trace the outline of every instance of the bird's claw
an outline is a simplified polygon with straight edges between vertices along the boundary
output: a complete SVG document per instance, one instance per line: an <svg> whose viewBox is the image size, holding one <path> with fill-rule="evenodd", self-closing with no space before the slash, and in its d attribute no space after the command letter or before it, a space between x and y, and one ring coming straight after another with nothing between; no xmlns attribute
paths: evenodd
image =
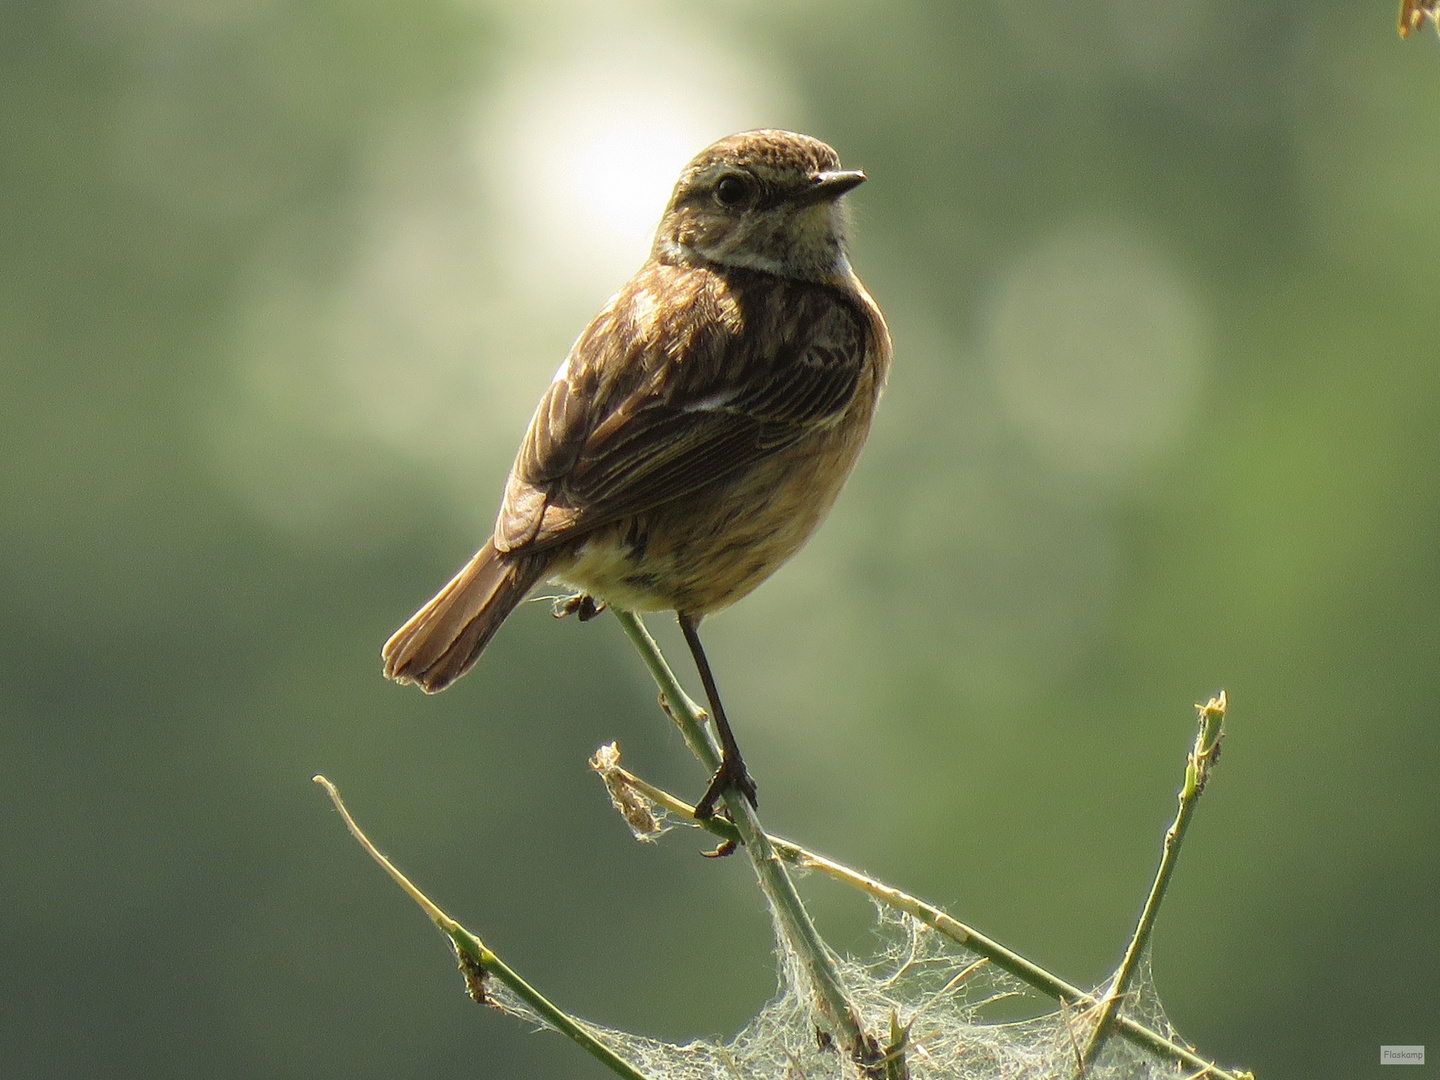
<svg viewBox="0 0 1440 1080"><path fill-rule="evenodd" d="M718 803L726 792L734 791L742 794L752 807L758 807L757 786L748 773L742 760L737 757L725 757L716 771L706 791L695 807L695 817L702 822L714 817Z"/></svg>
<svg viewBox="0 0 1440 1080"><path fill-rule="evenodd" d="M577 593L570 596L556 598L552 608L552 613L555 618L564 618L572 614L577 614L580 622L586 622L594 618L604 610L606 605L603 601L598 602L587 593Z"/></svg>

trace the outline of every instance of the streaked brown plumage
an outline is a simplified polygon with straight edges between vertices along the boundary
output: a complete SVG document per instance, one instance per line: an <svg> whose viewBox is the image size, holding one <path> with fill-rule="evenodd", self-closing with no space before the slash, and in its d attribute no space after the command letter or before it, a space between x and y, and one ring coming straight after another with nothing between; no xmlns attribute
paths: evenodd
<svg viewBox="0 0 1440 1080"><path fill-rule="evenodd" d="M864 179L862 174L841 172L833 149L807 136L768 130L732 135L701 152L684 170L659 227L651 258L584 330L537 409L510 472L494 534L463 570L384 645L385 675L436 693L464 673L533 583L547 576L592 599L628 610L676 610L696 656L729 757L733 745L694 631L700 619L749 593L802 545L832 505L866 437L891 356L883 317L846 261L841 195ZM736 754L727 781L753 791Z"/></svg>

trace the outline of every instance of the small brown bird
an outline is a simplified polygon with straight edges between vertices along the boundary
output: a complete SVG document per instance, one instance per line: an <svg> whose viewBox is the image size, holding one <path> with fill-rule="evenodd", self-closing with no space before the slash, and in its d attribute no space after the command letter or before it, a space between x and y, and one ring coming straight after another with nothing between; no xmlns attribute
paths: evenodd
<svg viewBox="0 0 1440 1080"><path fill-rule="evenodd" d="M865 440L892 354L883 315L848 264L841 196L866 179L859 171L842 171L835 150L813 138L777 129L731 135L706 148L684 168L659 226L650 258L583 331L537 408L510 472L493 535L463 569L384 644L385 676L436 693L468 670L510 612L542 576L575 590L556 612L590 618L608 603L626 611L674 610L700 673L723 748L723 761L697 809L708 817L726 789L756 796L721 704L697 631L702 617L731 605L767 578L806 541L834 502Z"/></svg>

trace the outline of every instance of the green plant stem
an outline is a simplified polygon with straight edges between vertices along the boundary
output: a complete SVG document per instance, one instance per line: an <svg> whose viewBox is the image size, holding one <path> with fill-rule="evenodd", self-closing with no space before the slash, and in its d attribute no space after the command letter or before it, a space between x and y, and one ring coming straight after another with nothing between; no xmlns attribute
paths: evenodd
<svg viewBox="0 0 1440 1080"><path fill-rule="evenodd" d="M1102 1000L1082 1058L1083 1065L1093 1061L1102 1046L1119 1003L1125 995L1144 949L1150 939L1163 900L1176 865L1184 838L1211 770L1218 756L1227 701L1223 689L1218 696L1196 707L1199 715L1199 727L1193 748L1188 757L1185 778L1178 796L1178 808L1175 818L1164 837L1161 859L1150 891L1129 944Z"/></svg>
<svg viewBox="0 0 1440 1080"><path fill-rule="evenodd" d="M800 958L824 1017L833 1028L838 1041L861 1066L871 1066L881 1057L877 1042L864 1032L857 1009L849 1002L830 951L820 937L780 857L746 797L728 790L722 798L733 822L734 838L743 844L787 946ZM656 681L671 716L701 764L712 773L720 766L720 755L704 723L704 713L686 694L638 614L619 610L614 613Z"/></svg>
<svg viewBox="0 0 1440 1080"><path fill-rule="evenodd" d="M483 1002L483 981L488 976L496 978L527 1004L549 1025L570 1038L617 1075L628 1080L652 1080L599 1041L582 1023L555 1005L506 964L477 937L438 907L375 847L350 815L333 783L318 774L313 780L325 788L350 832L366 851L426 913L451 942L459 957L472 997Z"/></svg>
<svg viewBox="0 0 1440 1080"><path fill-rule="evenodd" d="M771 846L784 860L800 868L816 870L857 889L899 911L903 911L1001 968L1050 998L1083 1009L1100 1007L1101 999L1073 985L926 902L849 867L779 837L768 836ZM1196 1070L1193 1076L1221 1080L1243 1080L1246 1075L1230 1072L1132 1018L1121 1014L1112 1017L1112 1024L1126 1040ZM734 826L720 818L697 821L691 805L622 768L614 766L621 779L656 804L725 840L736 841L740 837Z"/></svg>

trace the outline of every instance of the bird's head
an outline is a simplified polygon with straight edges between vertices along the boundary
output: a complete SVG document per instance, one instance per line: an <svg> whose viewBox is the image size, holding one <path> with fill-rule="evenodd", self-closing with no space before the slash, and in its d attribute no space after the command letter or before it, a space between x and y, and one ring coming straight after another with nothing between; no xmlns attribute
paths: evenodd
<svg viewBox="0 0 1440 1080"><path fill-rule="evenodd" d="M683 170L657 231L653 257L668 263L699 262L759 270L794 279L832 281L850 274L845 252L846 217L839 197L866 179L862 172L841 170L838 155L826 144L808 136L779 130L760 130L729 136L704 149Z"/></svg>

